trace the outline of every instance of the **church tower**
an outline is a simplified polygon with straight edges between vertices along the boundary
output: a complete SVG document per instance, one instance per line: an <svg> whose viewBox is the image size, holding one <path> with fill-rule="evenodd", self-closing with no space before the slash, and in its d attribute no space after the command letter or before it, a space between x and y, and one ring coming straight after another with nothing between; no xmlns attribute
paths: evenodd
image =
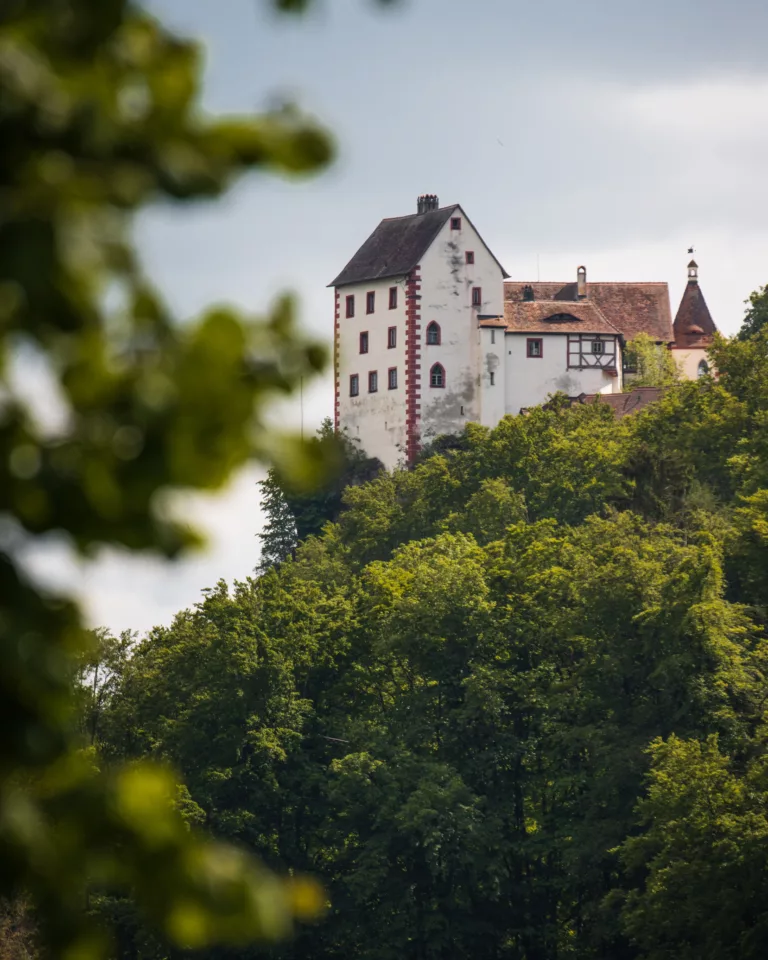
<svg viewBox="0 0 768 960"><path fill-rule="evenodd" d="M708 351L717 330L699 284L698 273L698 265L694 259L687 266L688 281L673 324L674 342L672 350L683 377L692 380L709 372L710 366Z"/></svg>

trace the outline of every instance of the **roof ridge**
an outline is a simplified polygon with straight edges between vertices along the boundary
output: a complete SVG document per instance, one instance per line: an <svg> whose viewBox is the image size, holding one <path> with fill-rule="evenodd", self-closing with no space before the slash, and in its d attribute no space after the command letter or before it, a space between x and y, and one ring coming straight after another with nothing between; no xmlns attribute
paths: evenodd
<svg viewBox="0 0 768 960"><path fill-rule="evenodd" d="M419 213L419 212L391 217L385 217L379 222L389 222L413 218L423 216L429 213L441 212L454 209L461 204L456 203L443 206Z"/></svg>
<svg viewBox="0 0 768 960"><path fill-rule="evenodd" d="M643 280L639 281L604 281L600 280L596 281L590 280L587 284L588 289L590 285L668 285L670 281L647 281ZM565 281L555 280L536 281L528 280L517 280L509 278L504 281L507 284L516 284L520 283L533 285L535 284L554 285L558 284L562 286L576 285L576 280Z"/></svg>

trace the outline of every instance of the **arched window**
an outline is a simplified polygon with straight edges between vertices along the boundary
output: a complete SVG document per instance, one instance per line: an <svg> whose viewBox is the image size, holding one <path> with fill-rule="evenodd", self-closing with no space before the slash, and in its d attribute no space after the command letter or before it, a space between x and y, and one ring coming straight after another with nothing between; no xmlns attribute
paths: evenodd
<svg viewBox="0 0 768 960"><path fill-rule="evenodd" d="M429 345L439 345L441 342L441 329L439 325L436 321L433 321L428 324L426 331L426 343Z"/></svg>
<svg viewBox="0 0 768 960"><path fill-rule="evenodd" d="M697 376L700 377L707 375L709 372L709 367L707 361L702 359L698 365Z"/></svg>
<svg viewBox="0 0 768 960"><path fill-rule="evenodd" d="M436 363L431 367L430 374L430 386L434 388L441 388L445 387L445 372L443 367L440 363Z"/></svg>

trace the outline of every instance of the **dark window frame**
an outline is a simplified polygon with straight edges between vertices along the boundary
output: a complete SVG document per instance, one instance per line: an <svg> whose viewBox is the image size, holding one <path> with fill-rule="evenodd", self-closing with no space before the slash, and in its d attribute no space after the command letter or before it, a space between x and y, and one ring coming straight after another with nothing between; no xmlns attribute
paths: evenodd
<svg viewBox="0 0 768 960"><path fill-rule="evenodd" d="M445 388L446 382L446 376L445 369L441 363L437 362L430 367L430 388L441 389ZM442 382L438 383L433 382L435 381L437 371L439 371L439 377Z"/></svg>
<svg viewBox="0 0 768 960"><path fill-rule="evenodd" d="M353 397L359 396L359 374L350 374L349 395Z"/></svg>
<svg viewBox="0 0 768 960"><path fill-rule="evenodd" d="M389 367L388 370L388 376L387 380L388 384L388 390L397 389L398 385L397 371L397 367ZM392 381L392 376L394 373L394 384Z"/></svg>
<svg viewBox="0 0 768 960"><path fill-rule="evenodd" d="M397 326L389 326L387 334L387 345L388 349L396 348L397 344Z"/></svg>
<svg viewBox="0 0 768 960"><path fill-rule="evenodd" d="M472 288L472 307L478 307L482 305L482 288L478 286Z"/></svg>
<svg viewBox="0 0 768 960"><path fill-rule="evenodd" d="M475 258L474 251L469 251L469 250L465 252L465 263L472 266L475 262Z"/></svg>
<svg viewBox="0 0 768 960"><path fill-rule="evenodd" d="M361 331L359 334L359 354L367 354L369 351L369 331Z"/></svg>
<svg viewBox="0 0 768 960"><path fill-rule="evenodd" d="M427 325L425 341L426 345L441 345L442 341L442 333L440 324L436 321L433 320ZM435 339L430 339L433 332L437 333Z"/></svg>
<svg viewBox="0 0 768 960"><path fill-rule="evenodd" d="M462 217L451 217L450 224L450 229L453 231L460 231L462 228Z"/></svg>
<svg viewBox="0 0 768 960"><path fill-rule="evenodd" d="M378 374L377 370L373 370L368 372L368 393L373 393L378 392Z"/></svg>
<svg viewBox="0 0 768 960"><path fill-rule="evenodd" d="M543 338L526 338L526 358L537 359L543 358ZM538 354L532 352L532 344L538 344L539 352Z"/></svg>
<svg viewBox="0 0 768 960"><path fill-rule="evenodd" d="M346 295L346 319L354 318L355 314L355 295Z"/></svg>
<svg viewBox="0 0 768 960"><path fill-rule="evenodd" d="M397 308L398 292L397 286L389 287L389 309L391 310Z"/></svg>
<svg viewBox="0 0 768 960"><path fill-rule="evenodd" d="M375 313L375 291L368 291L366 294L366 314L369 315Z"/></svg>

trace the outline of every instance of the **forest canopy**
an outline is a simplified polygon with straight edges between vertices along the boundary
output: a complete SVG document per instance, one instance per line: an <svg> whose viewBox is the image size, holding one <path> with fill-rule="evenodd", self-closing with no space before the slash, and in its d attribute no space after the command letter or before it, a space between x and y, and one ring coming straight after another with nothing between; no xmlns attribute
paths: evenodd
<svg viewBox="0 0 768 960"><path fill-rule="evenodd" d="M83 726L106 764L150 757L171 763L182 778L185 817L254 852L275 870L307 872L323 881L330 905L326 917L277 953L288 958L583 960L758 960L768 948L768 742L766 729L768 580L768 329L742 341L717 340L711 356L720 376L674 384L643 412L617 420L608 405L558 399L488 430L473 424L450 443L439 444L413 468L351 483L320 528L316 500L307 509L315 527L260 574L231 588L219 583L195 606L140 640L100 638L112 664L107 687L83 687ZM169 957L136 917L131 901L94 890L92 909L118 926L121 957ZM276 510L284 510L279 483L272 484Z"/></svg>

